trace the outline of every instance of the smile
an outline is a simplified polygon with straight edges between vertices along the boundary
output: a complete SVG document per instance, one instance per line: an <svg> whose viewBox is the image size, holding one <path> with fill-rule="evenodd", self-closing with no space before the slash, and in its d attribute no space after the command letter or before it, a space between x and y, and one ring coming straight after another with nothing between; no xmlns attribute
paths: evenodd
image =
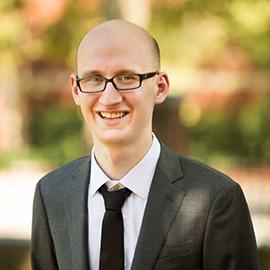
<svg viewBox="0 0 270 270"><path fill-rule="evenodd" d="M116 112L112 113L106 112L101 112L99 113L102 118L109 119L117 119L122 118L128 113L126 112Z"/></svg>

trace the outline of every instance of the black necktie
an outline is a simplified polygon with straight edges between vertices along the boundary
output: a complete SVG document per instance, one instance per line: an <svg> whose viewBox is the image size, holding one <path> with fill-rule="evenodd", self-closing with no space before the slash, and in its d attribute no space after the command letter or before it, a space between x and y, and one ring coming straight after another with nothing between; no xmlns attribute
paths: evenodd
<svg viewBox="0 0 270 270"><path fill-rule="evenodd" d="M102 230L101 244L100 257L100 270L124 270L124 252L123 219L121 209L127 197L130 195L131 191L126 188L121 189L116 191L108 192L104 184L99 190L103 196L105 204L106 211L103 219Z"/></svg>

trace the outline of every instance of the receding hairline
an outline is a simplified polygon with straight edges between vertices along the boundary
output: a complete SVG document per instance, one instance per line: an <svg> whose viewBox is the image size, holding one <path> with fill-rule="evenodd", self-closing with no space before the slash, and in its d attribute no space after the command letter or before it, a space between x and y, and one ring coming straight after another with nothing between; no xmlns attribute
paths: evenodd
<svg viewBox="0 0 270 270"><path fill-rule="evenodd" d="M104 30L111 31L111 32L115 31L116 27L122 27L126 31L130 30L130 31L134 30L139 35L141 35L148 44L150 47L152 53L153 59L153 63L158 71L160 68L160 49L157 41L150 33L140 26L130 22L122 20L110 20L96 25L90 29L89 30L81 39L77 48L76 55L76 70L78 70L78 57L79 51L83 45L95 32Z"/></svg>

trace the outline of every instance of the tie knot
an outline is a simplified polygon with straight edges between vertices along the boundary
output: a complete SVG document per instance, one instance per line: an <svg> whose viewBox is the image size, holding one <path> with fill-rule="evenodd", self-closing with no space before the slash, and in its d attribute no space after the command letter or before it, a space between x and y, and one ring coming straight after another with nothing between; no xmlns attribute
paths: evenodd
<svg viewBox="0 0 270 270"><path fill-rule="evenodd" d="M131 192L129 189L125 188L116 191L108 192L104 184L99 190L101 193L104 199L105 205L106 210L116 210L120 211L125 201L130 194Z"/></svg>

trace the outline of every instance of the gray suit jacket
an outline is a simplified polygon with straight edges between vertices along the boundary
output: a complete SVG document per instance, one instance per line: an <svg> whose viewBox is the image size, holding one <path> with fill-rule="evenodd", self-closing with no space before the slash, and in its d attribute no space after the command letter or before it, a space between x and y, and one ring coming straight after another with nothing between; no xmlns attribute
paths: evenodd
<svg viewBox="0 0 270 270"><path fill-rule="evenodd" d="M200 163L177 155L162 145L161 153L152 183L136 248L132 266L132 270L200 270L252 270L259 269L258 264L255 238L248 208L242 191L238 184L219 172ZM89 270L88 247L87 200L88 193L90 157L83 157L68 164L48 174L37 184L34 201L33 210L32 243L32 264L33 270Z"/></svg>

